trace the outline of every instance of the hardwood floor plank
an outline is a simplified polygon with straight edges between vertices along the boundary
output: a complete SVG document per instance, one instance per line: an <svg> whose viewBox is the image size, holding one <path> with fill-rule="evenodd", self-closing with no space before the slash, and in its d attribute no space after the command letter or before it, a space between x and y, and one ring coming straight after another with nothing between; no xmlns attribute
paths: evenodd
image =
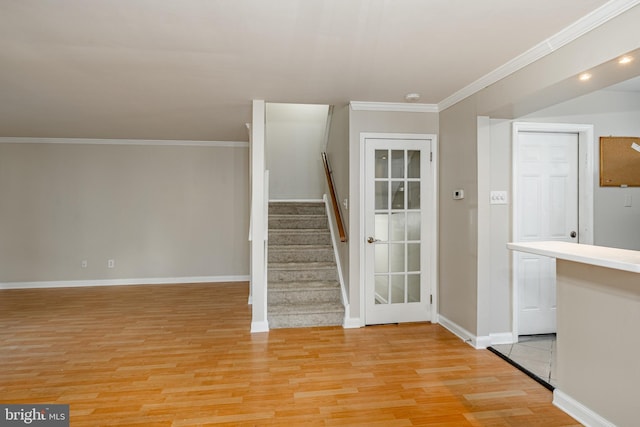
<svg viewBox="0 0 640 427"><path fill-rule="evenodd" d="M357 329L330 327L273 330L267 333L250 334L251 307L247 305L248 287L244 282L150 286L66 288L0 291L0 400L4 403L70 403L71 426L112 426L364 426L570 426L579 424L551 404L552 393L488 351L475 350L438 325L426 323L387 325Z"/></svg>
<svg viewBox="0 0 640 427"><path fill-rule="evenodd" d="M486 392L479 393L475 393L469 394L467 393L463 395L465 399L469 400L490 399L500 399L508 397L522 396L526 395L526 392L522 390L506 390L502 391Z"/></svg>
<svg viewBox="0 0 640 427"><path fill-rule="evenodd" d="M369 427L408 427L414 425L410 420L406 419L385 419L381 420L373 421L369 418L369 415L362 416L364 417L341 419L331 420L325 425L334 426L360 426L365 425Z"/></svg>
<svg viewBox="0 0 640 427"><path fill-rule="evenodd" d="M345 388L341 387L339 388L335 388L317 389L310 391L300 391L294 393L294 398L299 399L312 398L324 396L329 396L333 398L340 395L349 394L358 394L358 388Z"/></svg>

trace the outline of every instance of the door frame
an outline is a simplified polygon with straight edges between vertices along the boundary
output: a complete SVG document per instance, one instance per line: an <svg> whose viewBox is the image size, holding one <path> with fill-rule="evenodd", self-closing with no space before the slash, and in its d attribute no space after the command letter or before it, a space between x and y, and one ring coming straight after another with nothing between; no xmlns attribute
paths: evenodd
<svg viewBox="0 0 640 427"><path fill-rule="evenodd" d="M512 128L512 156L511 189L512 199L511 220L512 224L511 237L512 242L518 234L518 224L516 219L520 208L517 202L517 184L519 145L519 133L524 132L551 133L573 133L578 135L578 220L579 242L586 244L594 244L594 232L593 228L594 216L594 187L595 183L594 168L595 147L594 140L594 126L589 124L546 123L529 122L514 122ZM510 252L512 269L511 275L512 291L512 335L514 343L518 342L519 320L518 268L516 256Z"/></svg>
<svg viewBox="0 0 640 427"><path fill-rule="evenodd" d="M365 169L366 165L365 152L365 144L367 139L394 139L431 141L431 178L433 185L432 200L428 200L432 209L426 210L428 217L424 219L424 223L433 230L433 238L426 242L432 255L430 260L428 280L431 284L430 294L431 298L431 323L437 323L438 319L438 241L439 237L438 222L438 142L436 134L392 133L382 133L360 132L360 138L359 157L360 161L359 186L359 233L360 237L359 246L359 261L361 316L361 326L366 326L366 309L365 282L366 278L365 263L365 242L366 238L365 231Z"/></svg>

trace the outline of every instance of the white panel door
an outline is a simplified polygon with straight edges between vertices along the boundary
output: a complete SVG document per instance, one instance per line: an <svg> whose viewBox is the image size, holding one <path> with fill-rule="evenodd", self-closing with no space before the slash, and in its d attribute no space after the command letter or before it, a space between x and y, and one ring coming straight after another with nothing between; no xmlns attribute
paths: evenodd
<svg viewBox="0 0 640 427"><path fill-rule="evenodd" d="M517 223L515 240L521 242L551 240L557 241L578 242L578 135L573 133L520 132L518 136L516 190L517 215L515 219ZM556 306L555 259L523 253L515 252L517 269L518 303L518 334L522 335L552 333L556 331Z"/></svg>
<svg viewBox="0 0 640 427"><path fill-rule="evenodd" d="M433 239L434 233L428 228L430 211L429 203L434 187L431 176L430 163L431 140L365 139L365 240L365 324L376 324L431 320L430 292L431 288L429 267L434 254L430 253L428 239Z"/></svg>

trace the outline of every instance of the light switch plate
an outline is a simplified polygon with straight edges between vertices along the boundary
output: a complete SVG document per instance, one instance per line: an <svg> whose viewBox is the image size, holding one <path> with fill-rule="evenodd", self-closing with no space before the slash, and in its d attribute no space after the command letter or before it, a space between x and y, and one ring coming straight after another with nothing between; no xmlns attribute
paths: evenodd
<svg viewBox="0 0 640 427"><path fill-rule="evenodd" d="M490 196L490 204L508 204L507 193L506 191L491 191Z"/></svg>

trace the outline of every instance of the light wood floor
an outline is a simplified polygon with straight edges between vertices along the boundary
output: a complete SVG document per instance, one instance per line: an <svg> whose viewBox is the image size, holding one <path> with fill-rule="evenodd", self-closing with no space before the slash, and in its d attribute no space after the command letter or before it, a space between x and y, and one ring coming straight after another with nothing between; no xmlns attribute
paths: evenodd
<svg viewBox="0 0 640 427"><path fill-rule="evenodd" d="M320 426L328 425L397 426L427 425L448 426L563 426L579 424L551 404L553 394L487 350L475 350L438 325L426 324L389 325L345 330L339 327L275 330L268 333L250 334L250 308L247 304L248 288L246 283L108 287L0 291L0 403L70 403L72 426L134 426L253 425Z"/></svg>

